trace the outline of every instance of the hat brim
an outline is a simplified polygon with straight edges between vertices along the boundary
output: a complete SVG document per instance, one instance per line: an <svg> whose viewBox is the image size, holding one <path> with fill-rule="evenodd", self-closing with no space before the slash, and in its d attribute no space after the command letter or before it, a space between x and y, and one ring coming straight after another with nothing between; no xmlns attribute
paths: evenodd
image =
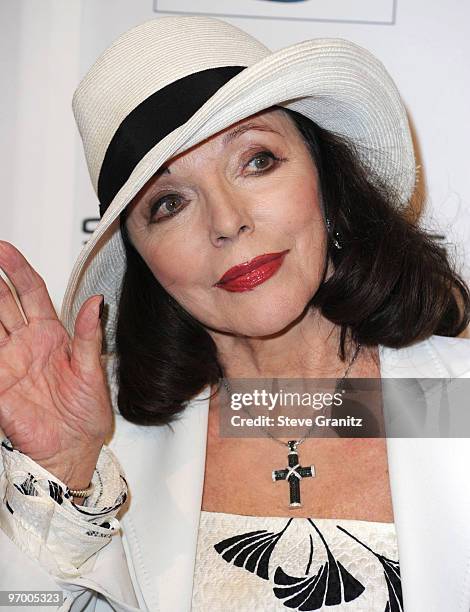
<svg viewBox="0 0 470 612"><path fill-rule="evenodd" d="M301 113L324 128L346 137L356 145L363 163L382 181L392 187L397 195L397 205L404 206L412 195L415 184L415 161L412 142L406 111L393 81L379 60L360 46L342 39L317 39L298 43L275 52L243 70L224 85L195 112L190 119L165 137L144 156L115 197L75 262L65 293L61 311L61 319L69 333L73 335L75 319L82 304L91 295L104 294L108 309L105 328L106 350L113 353L116 317L122 278L125 270L125 253L119 229L119 216L144 185L167 160L187 150L238 121L274 105L283 106Z"/></svg>

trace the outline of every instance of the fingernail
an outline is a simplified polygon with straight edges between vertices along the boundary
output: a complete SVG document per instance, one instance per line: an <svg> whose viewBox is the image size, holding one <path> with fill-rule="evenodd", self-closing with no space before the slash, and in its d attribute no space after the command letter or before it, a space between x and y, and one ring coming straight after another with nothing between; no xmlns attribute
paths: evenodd
<svg viewBox="0 0 470 612"><path fill-rule="evenodd" d="M102 299L99 307L99 311L98 318L101 319L103 313L105 300L104 299L104 295L102 295Z"/></svg>

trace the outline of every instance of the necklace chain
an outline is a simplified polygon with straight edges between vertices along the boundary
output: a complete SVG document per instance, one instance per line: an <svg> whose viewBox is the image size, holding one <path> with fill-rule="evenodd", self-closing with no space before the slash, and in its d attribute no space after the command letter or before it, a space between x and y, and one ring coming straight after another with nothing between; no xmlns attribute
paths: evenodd
<svg viewBox="0 0 470 612"><path fill-rule="evenodd" d="M346 378L358 355L362 344L358 344L354 354L343 376L339 382L340 385ZM289 448L289 442L285 442L277 438L270 433L265 427L261 426L263 430L272 440L280 444ZM313 424L309 429L304 437L300 439L295 441L294 448L296 448L305 441L310 433L314 426ZM226 390L229 396L231 396L232 388L229 382L225 379L223 379L223 383ZM244 406L244 410L253 418L249 410ZM294 441L290 441L291 443Z"/></svg>

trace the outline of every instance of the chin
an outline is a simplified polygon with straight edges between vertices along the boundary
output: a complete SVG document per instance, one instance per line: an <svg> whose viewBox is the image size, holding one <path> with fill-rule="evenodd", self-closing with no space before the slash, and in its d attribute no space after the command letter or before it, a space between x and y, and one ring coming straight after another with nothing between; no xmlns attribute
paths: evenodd
<svg viewBox="0 0 470 612"><path fill-rule="evenodd" d="M296 323L303 315L307 302L295 305L291 303L288 306L284 303L277 308L275 303L271 303L269 308L258 308L254 312L252 308L245 316L238 310L236 330L230 330L238 335L253 337L262 337L280 334Z"/></svg>

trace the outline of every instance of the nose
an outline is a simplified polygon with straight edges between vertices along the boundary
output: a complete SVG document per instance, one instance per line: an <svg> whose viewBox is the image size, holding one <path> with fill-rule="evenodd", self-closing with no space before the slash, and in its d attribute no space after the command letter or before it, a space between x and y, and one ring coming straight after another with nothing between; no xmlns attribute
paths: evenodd
<svg viewBox="0 0 470 612"><path fill-rule="evenodd" d="M209 200L210 220L210 234L211 242L218 248L228 241L236 240L242 234L250 234L254 229L254 223L250 211L250 203L245 194L244 196L229 188L221 188L217 189L212 189Z"/></svg>

